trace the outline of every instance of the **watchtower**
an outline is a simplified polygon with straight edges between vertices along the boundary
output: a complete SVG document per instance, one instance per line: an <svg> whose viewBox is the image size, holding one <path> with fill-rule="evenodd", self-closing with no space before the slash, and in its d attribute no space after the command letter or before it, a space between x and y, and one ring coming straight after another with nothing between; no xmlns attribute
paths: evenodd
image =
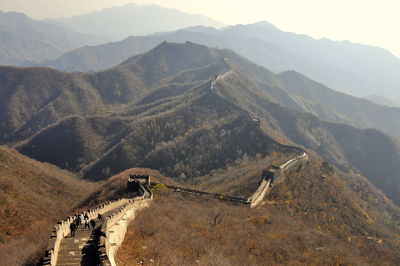
<svg viewBox="0 0 400 266"><path fill-rule="evenodd" d="M150 176L148 175L134 175L130 174L128 180L127 185L128 191L133 192L140 196L145 195L146 193L147 190L148 192L150 185Z"/></svg>

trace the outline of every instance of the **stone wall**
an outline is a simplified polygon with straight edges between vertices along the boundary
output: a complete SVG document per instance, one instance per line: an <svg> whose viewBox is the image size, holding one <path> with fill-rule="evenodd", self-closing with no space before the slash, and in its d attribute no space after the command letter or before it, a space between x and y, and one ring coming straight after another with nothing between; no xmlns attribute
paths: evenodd
<svg viewBox="0 0 400 266"><path fill-rule="evenodd" d="M137 211L149 206L152 199L152 195L149 199L143 196L132 199L126 204L116 209L106 217L101 227L101 234L99 242L100 250L99 248L100 255L101 265L108 266L115 266L115 256L117 252L125 237L126 232L130 221L134 219L136 215Z"/></svg>
<svg viewBox="0 0 400 266"><path fill-rule="evenodd" d="M143 195L130 199L121 199L104 203L93 209L86 211L90 219L96 219L98 215L107 213L107 217L103 217L103 221L100 230L99 245L99 253L101 265L108 265L115 266L115 256L119 247L123 242L129 222L134 219L137 211L150 205L153 195L147 184L140 184L139 187ZM218 199L243 204L249 204L252 208L261 203L264 198L274 179L278 178L282 175L287 173L304 160L308 158L308 154L304 153L287 161L275 169L268 169L270 174L263 178L258 188L252 196L247 199L202 191L174 186L167 186L167 188L177 192L211 196ZM43 265L56 265L61 241L62 239L70 234L70 224L74 221L75 217L71 216L57 223L53 230L43 261Z"/></svg>
<svg viewBox="0 0 400 266"><path fill-rule="evenodd" d="M302 154L287 161L276 168L270 167L267 171L270 175L264 178L258 188L255 192L249 199L251 208L255 207L260 204L263 200L268 191L271 186L274 179L277 179L284 175L288 173L303 161L308 159L307 153L303 152Z"/></svg>
<svg viewBox="0 0 400 266"><path fill-rule="evenodd" d="M261 203L265 196L271 184L271 179L265 180L267 179L263 179L260 185L256 191L249 199L250 203L250 207L252 208L256 206Z"/></svg>
<svg viewBox="0 0 400 266"><path fill-rule="evenodd" d="M234 203L243 204L247 205L251 203L245 198L232 196L216 193L207 192L194 189L176 186L170 185L165 185L165 187L176 192L186 194L190 194L202 196L203 195L209 197L210 197L224 201L228 201ZM155 182L150 182L153 186L158 184L160 183Z"/></svg>
<svg viewBox="0 0 400 266"><path fill-rule="evenodd" d="M53 230L47 247L45 252L45 256L43 260L43 265L49 265L53 266L57 264L58 253L60 245L62 239L70 234L70 224L74 221L75 217L71 216L56 224ZM113 209L125 204L130 200L127 199L118 199L120 200L110 201L106 202L93 209L86 211L90 219L94 219L98 217L98 214L103 214Z"/></svg>

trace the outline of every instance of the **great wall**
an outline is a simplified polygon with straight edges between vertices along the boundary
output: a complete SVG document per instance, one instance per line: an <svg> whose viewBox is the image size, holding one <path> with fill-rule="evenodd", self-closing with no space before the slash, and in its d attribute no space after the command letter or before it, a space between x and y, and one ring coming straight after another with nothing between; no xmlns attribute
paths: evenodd
<svg viewBox="0 0 400 266"><path fill-rule="evenodd" d="M54 266L75 265L93 265L116 266L115 256L124 239L126 231L130 221L134 219L138 211L150 205L153 198L153 194L150 187L161 183L151 182L150 176L131 175L128 180L127 185L127 191L135 191L136 195L130 198L122 198L118 200L106 202L93 209L86 212L90 220L96 221L96 225L92 230L78 229L75 237L71 237L71 231L69 225L74 221L75 217L71 216L57 223L54 228L52 233L41 264ZM243 204L253 208L259 205L263 200L275 181L281 179L296 169L306 160L308 160L308 154L301 149L292 147L292 149L298 156L291 158L277 166L272 165L263 171L260 183L256 191L248 198L237 197L215 193L211 193L194 189L169 185L163 185L169 190L179 193L210 197L220 200L236 204ZM265 135L260 126L261 121L250 113L244 112L256 127L259 133ZM233 72L229 71L221 75L217 75L210 85L213 91L215 88L215 83L219 80L228 76ZM103 217L99 220L99 213Z"/></svg>
<svg viewBox="0 0 400 266"><path fill-rule="evenodd" d="M76 237L70 237L71 231L69 226L74 220L73 216L68 217L64 220L57 223L53 230L48 246L46 250L42 265L57 265L61 266L66 265L99 265L112 266L116 265L115 260L115 256L119 247L123 242L129 222L135 218L137 211L149 206L153 198L153 194L150 188L160 183L151 182L149 176L131 176L128 180L128 190L136 192L137 196L130 198L122 198L118 200L106 202L93 209L87 211L89 218L96 220L96 227L92 230L78 229ZM271 187L274 181L278 180L289 173L309 157L305 152L299 156L293 158L286 161L279 166L271 166L264 170L261 182L258 188L251 197L247 198L235 197L216 193L212 193L183 187L169 185L165 185L166 188L177 193L189 194L209 197L237 204L244 204L253 208L260 204ZM99 219L99 213L103 218Z"/></svg>
<svg viewBox="0 0 400 266"><path fill-rule="evenodd" d="M289 173L304 160L308 159L308 156L305 152L299 156L293 158L286 161L279 166L274 166L272 165L263 171L261 180L260 184L256 190L251 197L247 198L238 197L232 196L216 193L212 193L189 188L182 187L170 185L163 185L168 189L178 193L189 194L208 197L230 202L232 203L248 205L253 208L260 204L263 200L268 191L272 186L274 180L278 180ZM151 182L152 187L160 183L155 182Z"/></svg>
<svg viewBox="0 0 400 266"><path fill-rule="evenodd" d="M70 225L76 217L70 216L56 224L52 233L41 265L116 265L114 257L119 247L123 240L129 223L135 216L136 212L145 207L149 206L152 199L153 195L149 187L150 183L150 178L139 178L128 179L128 190L136 189L136 196L129 198L122 198L118 200L105 202L97 207L86 212L90 220L96 221L96 226L91 230L78 228L75 237L71 237ZM102 217L100 220L99 213Z"/></svg>

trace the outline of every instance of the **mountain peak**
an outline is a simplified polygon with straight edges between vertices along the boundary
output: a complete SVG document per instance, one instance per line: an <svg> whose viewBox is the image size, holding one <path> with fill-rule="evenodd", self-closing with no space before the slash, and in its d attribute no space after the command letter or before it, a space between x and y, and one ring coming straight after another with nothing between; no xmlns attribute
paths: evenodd
<svg viewBox="0 0 400 266"><path fill-rule="evenodd" d="M257 26L264 27L276 30L279 30L276 26L271 23L267 21L262 21L258 22L251 25Z"/></svg>
<svg viewBox="0 0 400 266"><path fill-rule="evenodd" d="M158 32L162 32L175 31L182 28L200 25L213 26L217 28L222 27L223 24L210 18L200 15L187 13L173 8L166 8L155 5L137 5L133 3L129 4L105 9L97 12L66 18L48 20L48 22L76 31L94 35L106 36L111 40L116 41L134 35L146 35Z"/></svg>
<svg viewBox="0 0 400 266"><path fill-rule="evenodd" d="M185 31L200 33L215 33L219 31L215 28L211 26L197 25L198 26L193 26L182 29L180 30Z"/></svg>
<svg viewBox="0 0 400 266"><path fill-rule="evenodd" d="M4 16L7 16L8 18L12 18L16 19L14 18L23 19L27 19L31 20L32 19L23 13L14 11L12 11L4 12L0 11L0 14Z"/></svg>
<svg viewBox="0 0 400 266"><path fill-rule="evenodd" d="M209 48L206 46L187 41L184 43L178 43L165 41L160 44L148 52L141 55L137 55L132 57L125 61L121 65L128 64L140 58L158 55L154 58L158 58L161 54L166 55L173 56L175 61L176 60L180 59L184 60L189 60L190 56L194 53L201 54L206 57L209 57Z"/></svg>

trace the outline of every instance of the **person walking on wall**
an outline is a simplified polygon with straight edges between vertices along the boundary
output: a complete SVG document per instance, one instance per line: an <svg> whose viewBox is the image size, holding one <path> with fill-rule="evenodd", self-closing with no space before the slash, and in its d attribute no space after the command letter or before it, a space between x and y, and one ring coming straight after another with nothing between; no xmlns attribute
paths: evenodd
<svg viewBox="0 0 400 266"><path fill-rule="evenodd" d="M84 226L85 230L86 228L90 229L89 220L88 216L85 216L84 221L85 228Z"/></svg>
<svg viewBox="0 0 400 266"><path fill-rule="evenodd" d="M90 221L90 225L91 225L93 230L94 230L96 223L97 222L93 219L91 220Z"/></svg>
<svg viewBox="0 0 400 266"><path fill-rule="evenodd" d="M75 237L76 226L75 222L71 222L70 226L71 236L71 237Z"/></svg>
<svg viewBox="0 0 400 266"><path fill-rule="evenodd" d="M76 230L79 226L79 222L80 223L77 215L77 219L76 217L74 221L75 225Z"/></svg>
<svg viewBox="0 0 400 266"><path fill-rule="evenodd" d="M77 227L79 227L79 226L82 222L83 217L82 216L80 213L78 216L78 220Z"/></svg>

